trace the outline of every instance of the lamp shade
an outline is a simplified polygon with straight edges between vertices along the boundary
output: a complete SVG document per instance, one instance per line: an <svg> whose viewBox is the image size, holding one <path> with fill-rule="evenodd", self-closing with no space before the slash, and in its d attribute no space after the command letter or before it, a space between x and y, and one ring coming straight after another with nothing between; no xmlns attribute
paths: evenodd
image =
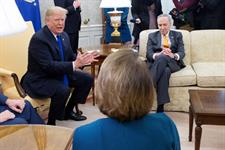
<svg viewBox="0 0 225 150"><path fill-rule="evenodd" d="M19 10L15 2L15 0L0 0L0 26L1 24L0 31L0 36L4 36L16 33L21 32L25 30L27 26L21 15Z"/></svg>
<svg viewBox="0 0 225 150"><path fill-rule="evenodd" d="M100 4L100 8L116 8L127 7L131 7L131 3L130 0L102 0Z"/></svg>

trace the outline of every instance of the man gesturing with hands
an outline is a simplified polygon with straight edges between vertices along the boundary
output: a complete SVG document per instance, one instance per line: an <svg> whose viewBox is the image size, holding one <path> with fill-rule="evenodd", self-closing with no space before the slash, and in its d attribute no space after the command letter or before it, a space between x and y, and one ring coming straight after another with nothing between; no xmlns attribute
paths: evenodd
<svg viewBox="0 0 225 150"><path fill-rule="evenodd" d="M29 46L28 65L28 69L22 80L22 85L27 93L34 98L45 98L50 97L51 101L49 113L48 118L48 125L55 125L57 120L71 119L77 121L85 120L86 118L78 108L78 104L84 104L91 88L93 83L93 78L89 74L82 71L78 68L97 60L94 58L98 57L98 54L94 52L93 53L75 54L72 50L69 38L66 32L63 32L65 23L66 15L69 12L65 9L57 6L55 6L48 9L46 13L45 19L46 25L39 32L35 33L31 39ZM69 96L71 91L71 87L74 89L67 103L67 100ZM76 111L73 111L74 107Z"/></svg>

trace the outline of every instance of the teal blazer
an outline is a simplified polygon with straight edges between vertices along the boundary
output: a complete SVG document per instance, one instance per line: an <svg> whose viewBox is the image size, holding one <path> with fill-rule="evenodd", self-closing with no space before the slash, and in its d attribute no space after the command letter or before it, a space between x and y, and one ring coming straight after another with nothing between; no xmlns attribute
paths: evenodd
<svg viewBox="0 0 225 150"><path fill-rule="evenodd" d="M180 144L178 132L175 125L173 121L163 113L158 113L156 114L149 114L140 119L134 121L121 123L114 119L108 118L100 119L94 122L80 127L75 130L74 138L73 143L73 150L87 150L91 149L100 150L180 150Z"/></svg>

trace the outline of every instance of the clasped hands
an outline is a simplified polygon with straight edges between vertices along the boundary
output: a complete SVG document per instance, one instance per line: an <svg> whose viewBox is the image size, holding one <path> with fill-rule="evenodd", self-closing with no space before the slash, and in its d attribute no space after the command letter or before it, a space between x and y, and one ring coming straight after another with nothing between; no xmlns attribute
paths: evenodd
<svg viewBox="0 0 225 150"><path fill-rule="evenodd" d="M156 56L163 55L161 54L171 57L169 58L174 58L175 54L173 53L172 52L170 48L167 48L163 47L161 52L156 53L155 57Z"/></svg>
<svg viewBox="0 0 225 150"><path fill-rule="evenodd" d="M23 110L25 106L25 101L21 99L14 99L16 100L7 99L6 101L6 105L12 110L18 113L22 113ZM15 118L15 114L12 112L8 110L6 110L0 113L0 122L4 122L8 120L13 119Z"/></svg>
<svg viewBox="0 0 225 150"><path fill-rule="evenodd" d="M174 54L172 52L170 48L165 48L163 47L161 52L157 53L156 57L157 56L158 56L162 54L170 57L170 58L174 58Z"/></svg>
<svg viewBox="0 0 225 150"><path fill-rule="evenodd" d="M91 62L95 62L99 61L95 58L99 57L99 53L96 51L92 51L94 52L86 52L82 54L79 52L78 53L77 57L75 61L73 61L73 65L75 68L73 69L77 69L84 66L93 63Z"/></svg>

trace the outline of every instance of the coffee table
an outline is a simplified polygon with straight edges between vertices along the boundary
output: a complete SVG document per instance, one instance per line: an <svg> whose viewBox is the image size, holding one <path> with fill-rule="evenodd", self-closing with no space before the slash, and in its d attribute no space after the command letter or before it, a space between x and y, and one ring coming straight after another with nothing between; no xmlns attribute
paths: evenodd
<svg viewBox="0 0 225 150"><path fill-rule="evenodd" d="M58 149L63 150L69 150L72 148L72 144L73 134L74 130L69 128L61 127L57 126L39 125L9 125L7 126L0 126L0 148L1 150L10 149L15 149L28 150L32 149L41 150L54 150Z"/></svg>
<svg viewBox="0 0 225 150"><path fill-rule="evenodd" d="M200 150L200 144L202 132L202 125L225 125L225 90L189 90L190 97L189 118L189 141L193 141L192 140L193 120L195 119L195 125L196 123L195 132L195 150Z"/></svg>

